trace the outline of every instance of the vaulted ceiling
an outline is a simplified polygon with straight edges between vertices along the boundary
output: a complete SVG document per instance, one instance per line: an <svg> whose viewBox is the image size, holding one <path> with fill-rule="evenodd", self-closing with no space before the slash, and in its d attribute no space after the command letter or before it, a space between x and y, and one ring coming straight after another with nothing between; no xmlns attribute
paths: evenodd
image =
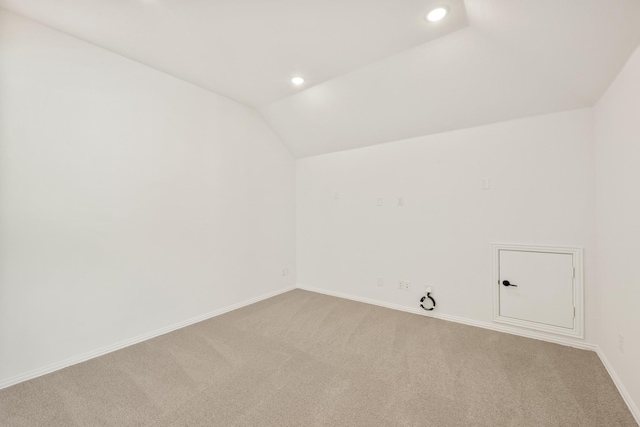
<svg viewBox="0 0 640 427"><path fill-rule="evenodd" d="M640 0L189 0L0 0L0 6L225 96L257 108L297 158L495 122L594 105L640 42ZM451 12L439 23L425 21L425 13L437 6L446 5ZM293 86L289 80L298 74L306 79L302 86Z"/></svg>

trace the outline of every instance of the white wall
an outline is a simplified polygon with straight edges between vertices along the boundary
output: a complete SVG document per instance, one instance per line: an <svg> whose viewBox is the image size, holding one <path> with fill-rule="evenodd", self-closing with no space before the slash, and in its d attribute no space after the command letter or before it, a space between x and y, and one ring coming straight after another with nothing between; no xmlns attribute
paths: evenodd
<svg viewBox="0 0 640 427"><path fill-rule="evenodd" d="M4 11L0 10L0 384L28 372L237 303L294 285L296 276L282 277L282 268L295 268L295 162L256 111L132 61Z"/></svg>
<svg viewBox="0 0 640 427"><path fill-rule="evenodd" d="M297 168L297 233L298 281L299 285L415 308L427 284L434 284L439 313L491 324L492 312L492 242L585 247L586 342L593 343L595 318L592 313L595 299L593 116L591 109L583 109L405 140L298 160ZM398 279L412 282L412 291L397 290ZM481 191L481 179L491 178L491 190ZM377 197L384 197L384 207L377 207ZM384 277L384 287L377 287L377 277ZM396 206L398 196L404 198L404 207Z"/></svg>
<svg viewBox="0 0 640 427"><path fill-rule="evenodd" d="M640 369L640 270L638 266L640 254L640 47L632 56L621 73L595 107L595 128L597 195L598 281L599 288L597 309L598 325L598 339L601 349L624 385L635 406L636 416L640 416ZM619 348L619 334L624 337L623 352Z"/></svg>

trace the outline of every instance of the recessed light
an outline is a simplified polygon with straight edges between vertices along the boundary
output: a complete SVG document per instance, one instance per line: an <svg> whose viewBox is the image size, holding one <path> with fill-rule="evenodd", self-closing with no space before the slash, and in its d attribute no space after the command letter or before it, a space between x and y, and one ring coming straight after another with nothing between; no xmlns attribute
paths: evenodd
<svg viewBox="0 0 640 427"><path fill-rule="evenodd" d="M436 22L441 20L446 16L448 12L447 8L443 7L439 7L432 10L426 15L426 19L431 22Z"/></svg>
<svg viewBox="0 0 640 427"><path fill-rule="evenodd" d="M304 83L304 78L297 76L298 77L293 77L291 80L292 83L296 85L300 85Z"/></svg>

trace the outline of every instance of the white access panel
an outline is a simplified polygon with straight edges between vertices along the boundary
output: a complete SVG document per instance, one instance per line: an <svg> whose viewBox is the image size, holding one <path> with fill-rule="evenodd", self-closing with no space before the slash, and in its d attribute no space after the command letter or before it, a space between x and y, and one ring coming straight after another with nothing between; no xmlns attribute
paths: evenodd
<svg viewBox="0 0 640 427"><path fill-rule="evenodd" d="M494 245L494 320L501 322L547 332L582 337L582 312L582 249L502 245Z"/></svg>

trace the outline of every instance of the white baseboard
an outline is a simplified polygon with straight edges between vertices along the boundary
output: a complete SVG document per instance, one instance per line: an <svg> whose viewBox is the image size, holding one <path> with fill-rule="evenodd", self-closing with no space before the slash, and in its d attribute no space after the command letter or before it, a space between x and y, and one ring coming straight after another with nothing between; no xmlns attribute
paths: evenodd
<svg viewBox="0 0 640 427"><path fill-rule="evenodd" d="M323 289L301 285L296 288L313 292L365 303L379 306L425 316L482 328L496 331L554 343L586 350L597 351L597 346L593 344L578 341L568 338L552 336L534 331L522 330L509 327L488 322L474 320L446 314L439 313L435 311L426 311L419 308L420 307L413 308L391 303Z"/></svg>
<svg viewBox="0 0 640 427"><path fill-rule="evenodd" d="M639 426L640 426L640 411L638 407L632 399L626 388L617 374L601 348L598 346L596 351L599 357L613 381Z"/></svg>
<svg viewBox="0 0 640 427"><path fill-rule="evenodd" d="M0 381L0 389L6 388L19 383L83 362L121 349L141 342L167 333L223 314L255 303L295 289L295 285L281 289L225 307L169 326L147 333L77 356L9 378Z"/></svg>

